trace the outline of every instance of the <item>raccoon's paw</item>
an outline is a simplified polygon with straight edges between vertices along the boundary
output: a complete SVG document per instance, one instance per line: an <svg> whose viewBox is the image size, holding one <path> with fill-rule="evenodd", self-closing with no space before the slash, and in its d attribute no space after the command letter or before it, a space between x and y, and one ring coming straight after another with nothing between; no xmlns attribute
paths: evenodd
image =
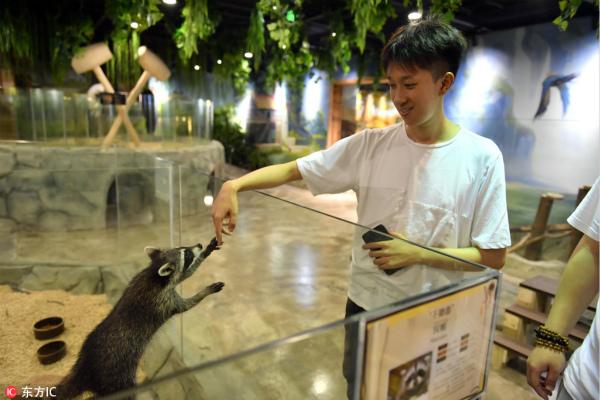
<svg viewBox="0 0 600 400"><path fill-rule="evenodd" d="M220 248L218 245L217 239L215 238L213 238L209 244L207 246L205 251L207 254L207 255L211 253L211 252L215 250L219 250Z"/></svg>
<svg viewBox="0 0 600 400"><path fill-rule="evenodd" d="M216 293L222 290L222 288L226 285L222 282L217 282L208 286L207 289L211 291L212 293Z"/></svg>

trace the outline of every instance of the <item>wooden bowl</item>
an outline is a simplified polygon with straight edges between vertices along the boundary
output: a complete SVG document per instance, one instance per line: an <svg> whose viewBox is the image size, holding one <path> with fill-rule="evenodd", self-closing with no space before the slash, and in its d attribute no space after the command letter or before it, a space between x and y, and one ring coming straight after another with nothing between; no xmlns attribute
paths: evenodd
<svg viewBox="0 0 600 400"><path fill-rule="evenodd" d="M64 322L62 318L58 317L51 317L39 321L34 324L34 334L36 339L40 340L44 340L52 338L58 335L64 331Z"/></svg>
<svg viewBox="0 0 600 400"><path fill-rule="evenodd" d="M41 364L51 364L58 361L63 358L66 354L66 343L63 341L54 341L46 344L38 349L37 353L38 359Z"/></svg>

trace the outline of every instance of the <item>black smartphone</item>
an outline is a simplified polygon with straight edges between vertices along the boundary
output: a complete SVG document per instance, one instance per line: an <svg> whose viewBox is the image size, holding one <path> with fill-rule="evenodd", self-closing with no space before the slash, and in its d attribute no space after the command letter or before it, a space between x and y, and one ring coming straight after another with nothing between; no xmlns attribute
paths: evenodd
<svg viewBox="0 0 600 400"><path fill-rule="evenodd" d="M392 240L392 238L378 233L379 231L386 234L390 234L387 230L384 225L380 224L379 225L363 234L362 237L364 242L367 243L377 242L384 241ZM382 270L388 275L391 275L402 268L396 268L394 269L386 269ZM372 249L375 250L377 249Z"/></svg>

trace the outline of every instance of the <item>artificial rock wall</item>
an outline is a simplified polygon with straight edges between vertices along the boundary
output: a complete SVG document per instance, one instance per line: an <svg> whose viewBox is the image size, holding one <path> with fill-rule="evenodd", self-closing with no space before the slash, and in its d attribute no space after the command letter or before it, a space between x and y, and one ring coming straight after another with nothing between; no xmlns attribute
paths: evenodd
<svg viewBox="0 0 600 400"><path fill-rule="evenodd" d="M147 149L132 150L115 148L105 149L86 147L40 147L28 144L0 145L0 232L33 231L70 231L105 228L107 221L107 207L111 207L111 198L117 197L122 221L133 220L141 209L149 208L156 220L165 219L164 203L171 201L173 192L178 190L180 176L185 192L182 201L184 214L194 212L207 188L208 177L195 171L220 177L224 158L224 150L221 142L213 141L205 145L174 149Z"/></svg>

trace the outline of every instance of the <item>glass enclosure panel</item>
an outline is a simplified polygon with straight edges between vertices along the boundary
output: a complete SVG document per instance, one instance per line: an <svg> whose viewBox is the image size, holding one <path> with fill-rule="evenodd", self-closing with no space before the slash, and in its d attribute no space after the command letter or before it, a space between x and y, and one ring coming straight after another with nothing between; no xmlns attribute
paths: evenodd
<svg viewBox="0 0 600 400"><path fill-rule="evenodd" d="M437 261L443 269L414 265L389 277L377 268L367 251L361 248L368 228L256 191L239 193L239 214L234 235L225 237L222 247L210 255L193 275L176 290L184 298L192 296L214 282L225 282L223 290L208 296L198 305L170 319L149 344L141 364L144 374L140 381L156 381L161 392L169 393L171 383L160 383L159 378L220 360L214 367L204 367L181 384L188 390L223 398L340 398L347 388L340 371L345 339L342 325L352 269L378 278L372 281L384 300L368 312L375 313L392 304L404 304L422 296L436 296L442 291L489 272L486 268L467 263L436 253ZM77 282L93 285L87 293L106 293L109 304L115 304L134 275L150 264L144 250L146 246L165 248L202 244L205 248L215 235L210 202L221 188L223 182L213 177L140 152L115 147L101 151L87 148L12 145L2 147L2 153L19 146L18 155L1 159L2 195L0 249L2 283L33 290L73 289L72 272L92 271ZM391 295L384 283L394 279L405 284ZM431 251L392 237L391 245ZM33 273L17 276L15 266L33 267ZM49 273L64 277L46 285L44 279ZM173 394L161 394L161 398L181 398ZM32 279L40 281L42 286L29 285ZM322 331L318 329L329 324L336 325ZM345 323L358 323L358 316ZM263 397L270 389L274 397ZM276 342L294 336L284 343ZM315 329L311 334L300 334Z"/></svg>
<svg viewBox="0 0 600 400"><path fill-rule="evenodd" d="M9 95L0 96L0 140L14 140L55 143L62 146L85 145L100 145L113 124L118 114L113 104L102 104L97 97L85 93L52 89L12 89ZM167 142L181 144L200 144L211 140L212 134L213 102L209 100L181 98L176 96L168 99L161 99L157 102L152 94L148 92L140 96L141 102L134 102L129 110L127 115L138 136L142 142ZM131 140L122 122L114 139L120 145L128 145Z"/></svg>
<svg viewBox="0 0 600 400"><path fill-rule="evenodd" d="M353 228L351 224L289 203L258 192L241 192L238 197L240 212L233 236L224 235L222 248L210 256L195 274L182 284L184 297L190 296L213 282L222 281L226 284L222 291L209 297L196 307L183 314L184 356L186 365L195 365L204 360L215 359L343 318L347 292ZM189 246L198 242L206 245L215 235L213 221L210 214L211 208L204 203L206 194L216 196L222 183L212 177L182 168L182 246ZM199 330L208 337L199 341Z"/></svg>
<svg viewBox="0 0 600 400"><path fill-rule="evenodd" d="M223 235L223 246L206 260L195 274L183 283L183 297L189 297L213 282L225 282L223 290L206 298L202 303L183 314L181 329L184 364L191 367L207 361L217 359L294 334L343 319L348 290L353 242L358 241L362 244L362 236L370 229L255 191L238 193L239 212L234 235ZM212 198L219 193L221 182L209 176L181 167L181 245L186 247L198 242L205 246L215 234L210 205ZM446 270L431 271L433 267L415 266L416 271L404 278L408 284L382 305L437 291L485 271L484 267L467 263L436 253ZM368 258L360 261L377 270L366 250L355 251L355 257ZM394 238L410 247L417 246ZM407 272L399 272L399 277Z"/></svg>
<svg viewBox="0 0 600 400"><path fill-rule="evenodd" d="M177 371L161 376L132 390L108 396L102 399L121 399L133 394L150 398L171 399L187 398L202 399L227 399L272 400L341 399L346 398L348 385L342 367L344 356L345 331L364 330L368 323L392 314L399 318L409 317L417 311L449 298L460 299L453 304L459 307L468 299L471 308L480 309L482 299L487 301L492 314L482 319L479 312L460 314L460 322L448 323L447 337L459 336L458 342L447 340L447 345L441 346L437 343L431 343L432 354L418 359L416 363L412 360L381 372L385 383L381 391L388 395L377 396L363 390L350 392L353 399L379 400L385 398L409 398L411 393L427 394L430 399L456 400L482 394L489 362L485 360L490 350L489 333L493 326L497 308L498 272L488 270L476 277L471 277L455 285L399 302L393 305L363 313L285 338L214 361L209 361L187 370ZM410 350L419 339L412 335L402 335L395 338L400 347ZM369 343L363 335L356 348L372 351L373 339ZM472 396L465 396L451 390L463 384L476 384L465 389ZM421 317L433 320L438 309L421 311ZM402 374L401 368L419 370L413 378ZM357 367L363 377L368 375L363 368L373 368L360 361ZM479 287L491 290L489 297L477 295ZM448 375L448 364L458 362L460 366L451 369L456 373ZM425 336L433 335L426 326L421 332ZM426 383L417 385L411 384L416 378ZM485 337L473 337L481 330ZM463 332L472 330L471 338ZM410 331L419 332L420 326ZM402 378L409 387L400 383ZM200 335L206 331L202 326Z"/></svg>

